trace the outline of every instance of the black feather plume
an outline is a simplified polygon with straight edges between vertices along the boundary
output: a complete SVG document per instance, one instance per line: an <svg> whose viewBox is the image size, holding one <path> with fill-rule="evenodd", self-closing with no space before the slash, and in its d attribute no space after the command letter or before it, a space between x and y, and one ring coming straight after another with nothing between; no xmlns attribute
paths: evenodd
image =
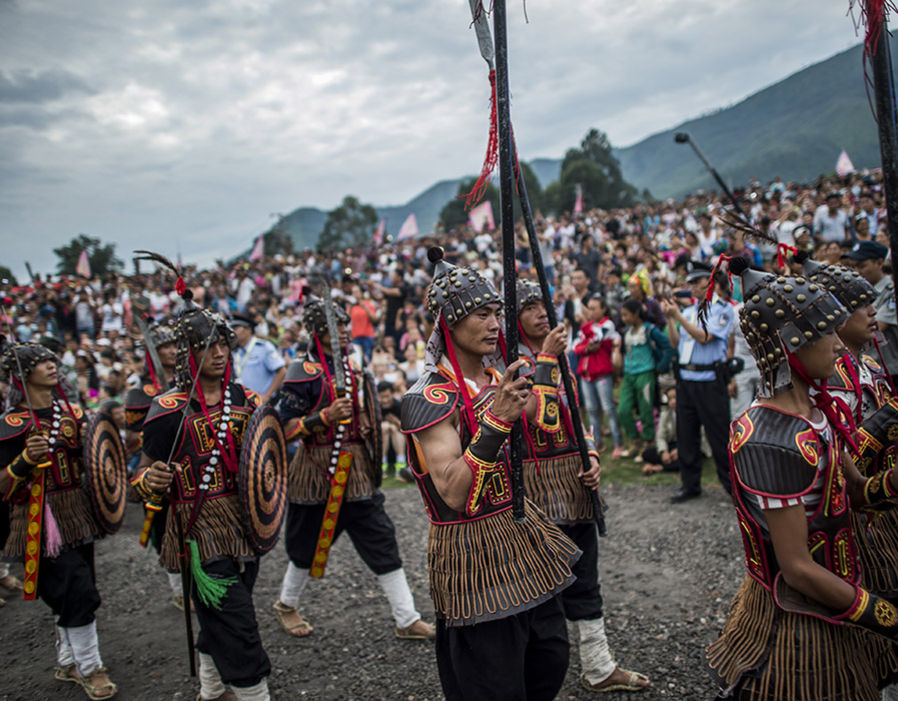
<svg viewBox="0 0 898 701"><path fill-rule="evenodd" d="M180 268L167 258L157 253L145 250L136 250L133 252L137 255L132 259L136 261L141 260L146 260L155 262L160 265L169 269L177 275L181 275Z"/></svg>
<svg viewBox="0 0 898 701"><path fill-rule="evenodd" d="M763 232L751 224L745 216L734 210L720 209L716 214L717 217L724 225L742 232L747 238L775 246L779 243L773 234Z"/></svg>

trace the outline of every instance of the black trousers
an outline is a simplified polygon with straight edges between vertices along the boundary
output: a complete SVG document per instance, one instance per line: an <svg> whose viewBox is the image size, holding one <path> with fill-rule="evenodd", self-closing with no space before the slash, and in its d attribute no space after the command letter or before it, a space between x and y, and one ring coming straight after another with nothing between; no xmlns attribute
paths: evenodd
<svg viewBox="0 0 898 701"><path fill-rule="evenodd" d="M377 575L385 574L400 568L402 564L395 535L395 527L384 508L384 495L379 491L369 499L343 502L334 533L334 543L345 529L362 560ZM288 509L285 544L288 556L296 567L307 569L311 567L324 514L325 504L305 505L290 503Z"/></svg>
<svg viewBox="0 0 898 701"><path fill-rule="evenodd" d="M679 380L676 385L677 399L677 440L682 486L686 491L698 493L701 489L701 470L700 429L704 426L711 449L718 477L727 492L731 494L731 486L727 445L730 421L729 410L729 398L724 383L715 380L703 382Z"/></svg>
<svg viewBox="0 0 898 701"><path fill-rule="evenodd" d="M95 620L95 611L100 607L101 599L95 584L94 553L93 542L62 551L56 558L41 557L39 561L37 594L51 609L58 618L57 625L66 628L88 625Z"/></svg>
<svg viewBox="0 0 898 701"><path fill-rule="evenodd" d="M196 644L196 650L211 656L224 683L239 687L248 687L259 683L270 674L271 668L269 659L262 645L252 599L252 592L259 568L258 560L252 560L241 563L231 559L221 559L203 565L203 570L214 578L236 577L236 581L229 586L219 609L208 607L200 600L194 586L192 596L200 628Z"/></svg>
<svg viewBox="0 0 898 701"><path fill-rule="evenodd" d="M569 662L569 648L566 623L558 596L554 597L535 608L504 618L468 626L448 627L442 619L437 620L436 655L442 689L447 701L549 701L554 698L562 686Z"/></svg>
<svg viewBox="0 0 898 701"><path fill-rule="evenodd" d="M596 619L603 616L603 603L598 572L598 531L594 522L558 526L578 547L583 553L571 569L577 579L559 595L566 619L574 621L588 619Z"/></svg>

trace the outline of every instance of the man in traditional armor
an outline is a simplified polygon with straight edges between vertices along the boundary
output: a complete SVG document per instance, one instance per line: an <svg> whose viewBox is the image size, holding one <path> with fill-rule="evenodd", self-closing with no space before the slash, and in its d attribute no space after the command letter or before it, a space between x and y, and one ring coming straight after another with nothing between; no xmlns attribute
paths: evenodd
<svg viewBox="0 0 898 701"><path fill-rule="evenodd" d="M176 359L176 342L171 326L163 322L151 325L147 331L149 338L144 340L148 344L152 343L162 368L155 368L149 349L145 353L145 373L141 376L139 384L128 391L125 397L125 423L129 438L135 435L137 444L141 446L143 424L151 405L153 398L161 394L173 384ZM150 531L146 536L158 554L161 548L161 544L167 521L168 501L167 495L159 505L152 505ZM185 603L181 586L180 575L176 572L167 572L172 593L172 602L177 609L183 610ZM157 370L161 372L162 377L158 376Z"/></svg>
<svg viewBox="0 0 898 701"><path fill-rule="evenodd" d="M589 691L638 691L650 685L647 676L618 667L612 657L604 626L603 603L598 574L598 534L589 490L597 487L588 471L584 471L572 423L572 413L578 410L563 395L558 358L565 348L566 334L563 324L551 329L539 285L528 281L517 281L518 320L520 337L519 352L533 367L533 394L527 405L527 439L534 457L524 462L524 482L526 494L584 553L572 568L577 580L560 594L566 619L576 622L580 635L581 685ZM593 438L586 436L590 453L595 454Z"/></svg>
<svg viewBox="0 0 898 701"><path fill-rule="evenodd" d="M331 545L345 529L364 563L374 572L389 602L394 619L396 636L402 639L433 639L433 626L421 620L403 569L393 524L385 510L382 490L379 401L371 374L360 369L349 356L348 314L339 306L333 305L341 358L335 363L324 300L313 300L304 305L303 324L312 337L307 356L290 363L277 405L288 441L299 440L299 446L289 470L289 501L285 538L289 562L274 610L281 624L292 636L303 637L313 633L313 627L299 614L299 601L310 577L322 577ZM338 395L337 386L345 386L345 395Z"/></svg>
<svg viewBox="0 0 898 701"><path fill-rule="evenodd" d="M747 261L737 257L730 262L730 272L741 275L746 301L739 321L761 374L760 399L733 423L729 447L734 501L744 543L748 573L733 603L721 637L706 650L710 668L721 684L721 698L815 700L852 698L861 701L879 699L878 686L890 670L883 667L890 641L898 637L898 611L893 604L862 587L848 509L890 501L898 494L898 470L869 479L862 477L842 446L851 441L851 431L842 424L837 405L820 382L833 374L835 361L844 348L835 331L848 319L846 310L824 285L802 277L778 277L749 270Z"/></svg>
<svg viewBox="0 0 898 701"><path fill-rule="evenodd" d="M82 435L84 416L79 406L70 404L58 376L58 358L45 347L30 343L8 345L2 354L2 369L10 382L9 410L0 417L0 496L12 504L10 531L3 555L4 559L25 561L24 597L43 599L56 616L57 652L56 679L81 685L91 699L108 699L115 695L118 687L111 681L100 656L95 616L101 601L95 582L94 542L104 534L94 516L89 498L81 483L84 471Z"/></svg>
<svg viewBox="0 0 898 701"><path fill-rule="evenodd" d="M259 396L231 380L231 352L237 339L222 316L189 305L178 319L174 332L177 343L175 388L154 398L143 426L143 467L133 485L144 500L151 500L169 492L170 507L162 539L160 561L168 571L179 571L181 562L188 560L193 586L193 605L201 628L195 645L199 653L200 699L268 700L267 679L271 665L261 642L251 594L259 570L259 558L248 539L239 501L236 477L243 434L253 412L259 404ZM189 544L189 559L181 549Z"/></svg>
<svg viewBox="0 0 898 701"><path fill-rule="evenodd" d="M402 429L409 437L410 461L431 522L428 550L431 595L437 615L436 653L442 688L447 699L552 699L559 692L567 668L569 653L566 625L558 595L574 581L571 565L580 554L575 545L526 498L524 522L513 522L507 441L513 422L519 419L532 393L529 377L514 377L527 361L519 359L502 374L496 368L505 364L496 354L500 333L501 300L493 284L476 271L443 263L440 249L432 249L428 256L435 265L434 280L427 294L427 308L437 321L427 347L425 373L402 399ZM597 482L598 462L591 471Z"/></svg>

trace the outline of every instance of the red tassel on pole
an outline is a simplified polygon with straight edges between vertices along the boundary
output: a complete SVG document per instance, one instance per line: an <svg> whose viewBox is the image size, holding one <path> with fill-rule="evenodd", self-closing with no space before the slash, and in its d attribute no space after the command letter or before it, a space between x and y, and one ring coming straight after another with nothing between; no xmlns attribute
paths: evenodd
<svg viewBox="0 0 898 701"><path fill-rule="evenodd" d="M460 196L465 198L465 209L469 210L478 204L483 197L489 184L493 172L498 164L499 155L498 150L498 133L496 99L496 79L495 70L490 70L489 79L491 88L490 107L490 125L489 136L485 158L480 175L473 187L467 194Z"/></svg>

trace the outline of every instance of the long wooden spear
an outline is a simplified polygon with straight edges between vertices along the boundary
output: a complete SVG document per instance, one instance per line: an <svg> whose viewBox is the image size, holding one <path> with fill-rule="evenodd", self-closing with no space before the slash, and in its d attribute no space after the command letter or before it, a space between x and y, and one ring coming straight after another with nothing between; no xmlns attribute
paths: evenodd
<svg viewBox="0 0 898 701"><path fill-rule="evenodd" d="M898 126L894 77L892 68L887 20L887 11L894 8L891 2L880 0L865 0L864 13L866 28L864 47L864 60L870 66L874 91L874 104L879 137L888 230L892 261L898 260ZM898 283L895 287L896 302L898 306ZM893 279L898 276L893 264Z"/></svg>
<svg viewBox="0 0 898 701"><path fill-rule="evenodd" d="M513 188L514 180L507 58L506 9L505 0L493 0L493 28L495 45L496 79L496 101L498 136L501 227L502 237L506 352L508 365L518 360L517 300L516 287L517 273L516 269ZM512 509L515 522L524 522L523 457L522 449L524 442L522 422L518 420L514 425L510 438L511 481L513 504Z"/></svg>

